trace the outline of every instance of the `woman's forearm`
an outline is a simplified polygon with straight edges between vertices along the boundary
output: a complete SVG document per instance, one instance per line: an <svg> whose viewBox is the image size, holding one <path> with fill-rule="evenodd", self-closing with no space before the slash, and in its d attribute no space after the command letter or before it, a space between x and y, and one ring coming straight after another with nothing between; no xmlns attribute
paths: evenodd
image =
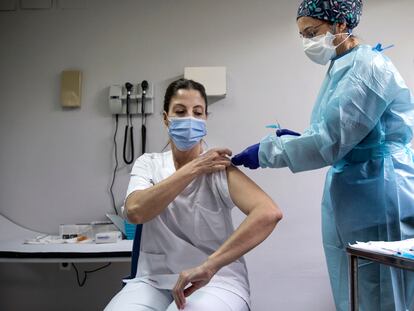
<svg viewBox="0 0 414 311"><path fill-rule="evenodd" d="M281 220L282 216L281 211L273 207L258 207L252 210L248 216L237 229L218 250L211 255L209 257L205 263L209 269L213 270L214 273L239 258L259 244L270 235L277 223Z"/></svg>
<svg viewBox="0 0 414 311"><path fill-rule="evenodd" d="M144 223L152 219L161 213L191 182L197 175L196 170L189 166L184 166L169 177L157 184L147 189L134 191L128 197L125 204L127 218L132 223Z"/></svg>

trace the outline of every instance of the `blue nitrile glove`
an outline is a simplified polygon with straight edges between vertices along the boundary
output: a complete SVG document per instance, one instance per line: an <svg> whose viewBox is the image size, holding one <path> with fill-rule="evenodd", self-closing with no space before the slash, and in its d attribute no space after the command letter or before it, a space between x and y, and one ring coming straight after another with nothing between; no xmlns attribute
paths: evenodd
<svg viewBox="0 0 414 311"><path fill-rule="evenodd" d="M247 148L240 153L234 156L231 160L234 165L238 166L242 165L251 169L256 169L260 167L258 154L259 150L260 142ZM288 129L281 129L279 124L274 125L269 125L265 127L272 128L276 129L276 136L279 137L286 135L301 136L301 134Z"/></svg>
<svg viewBox="0 0 414 311"><path fill-rule="evenodd" d="M259 159L258 155L259 149L260 144L258 143L247 148L243 151L232 158L231 161L234 165L238 166L242 165L251 169L256 169L260 166L259 163Z"/></svg>
<svg viewBox="0 0 414 311"><path fill-rule="evenodd" d="M277 129L276 131L276 135L279 137L286 135L299 136L301 136L301 134L288 129Z"/></svg>

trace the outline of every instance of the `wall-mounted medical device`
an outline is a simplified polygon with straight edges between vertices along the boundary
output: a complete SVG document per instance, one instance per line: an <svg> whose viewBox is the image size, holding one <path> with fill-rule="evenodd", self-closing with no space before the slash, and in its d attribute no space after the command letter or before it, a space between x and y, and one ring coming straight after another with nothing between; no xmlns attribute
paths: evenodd
<svg viewBox="0 0 414 311"><path fill-rule="evenodd" d="M225 97L227 92L226 75L226 67L184 67L184 78L193 80L198 82L204 85L206 92L207 96L216 97Z"/></svg>
<svg viewBox="0 0 414 311"><path fill-rule="evenodd" d="M125 84L121 85L111 85L109 88L109 106L111 114L126 115L127 113L127 105L129 114L133 115L142 114L142 108L144 109L144 114L150 114L154 113L154 87L152 83L147 82L148 84L145 89L145 79L143 82L135 84L130 83L126 86L132 86L128 91ZM142 84L144 84L145 95L144 98L145 103L144 107L142 107L143 90Z"/></svg>

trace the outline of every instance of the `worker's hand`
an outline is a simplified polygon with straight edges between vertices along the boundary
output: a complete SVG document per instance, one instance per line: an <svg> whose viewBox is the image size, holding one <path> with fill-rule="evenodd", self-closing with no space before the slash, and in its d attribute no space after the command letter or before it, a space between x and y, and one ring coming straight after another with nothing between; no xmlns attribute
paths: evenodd
<svg viewBox="0 0 414 311"><path fill-rule="evenodd" d="M232 154L230 150L226 148L214 148L201 155L187 164L190 169L197 175L207 174L219 171L224 170L232 164L229 158Z"/></svg>
<svg viewBox="0 0 414 311"><path fill-rule="evenodd" d="M277 129L276 132L276 136L279 137L286 135L297 136L301 136L301 134L291 130L287 129Z"/></svg>
<svg viewBox="0 0 414 311"><path fill-rule="evenodd" d="M238 166L242 165L251 169L256 169L260 166L259 163L259 156L258 158L259 146L261 144L256 144L247 148L243 151L232 158L231 161L234 165Z"/></svg>
<svg viewBox="0 0 414 311"><path fill-rule="evenodd" d="M186 301L186 297L190 296L193 293L197 290L208 284L211 279L215 274L217 270L209 266L205 263L195 268L186 270L180 273L178 280L172 291L173 296L176 304L179 310L184 309Z"/></svg>

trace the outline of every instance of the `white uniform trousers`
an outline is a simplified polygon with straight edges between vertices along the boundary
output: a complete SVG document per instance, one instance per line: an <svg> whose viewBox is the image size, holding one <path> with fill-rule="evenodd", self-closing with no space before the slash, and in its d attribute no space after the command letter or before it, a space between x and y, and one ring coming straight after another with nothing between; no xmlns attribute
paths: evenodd
<svg viewBox="0 0 414 311"><path fill-rule="evenodd" d="M110 302L107 306L104 311L178 311L172 296L171 290L158 289L144 282L129 282L124 287ZM239 296L227 290L207 285L186 298L185 311L250 311L247 303Z"/></svg>

